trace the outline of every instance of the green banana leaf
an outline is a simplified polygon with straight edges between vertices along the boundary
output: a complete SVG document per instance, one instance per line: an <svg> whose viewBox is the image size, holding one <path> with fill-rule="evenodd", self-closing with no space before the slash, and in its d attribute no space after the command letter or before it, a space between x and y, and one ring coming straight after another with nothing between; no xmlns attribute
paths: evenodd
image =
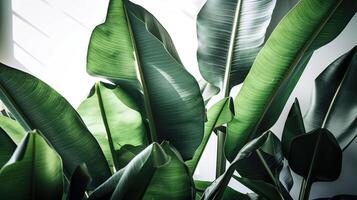
<svg viewBox="0 0 357 200"><path fill-rule="evenodd" d="M223 194L222 199L223 200L251 200L251 199L248 194L243 194L235 190L228 186L227 186ZM196 200L200 200L202 196L202 192L209 186L212 184L211 182L207 181L203 181L195 180L194 183L195 183L196 193Z"/></svg>
<svg viewBox="0 0 357 200"><path fill-rule="evenodd" d="M193 174L196 168L205 148L212 133L214 129L227 123L232 120L232 119L234 115L233 104L232 105L233 100L228 97L223 99L215 104L208 110L207 115L207 120L205 124L205 130L204 135L202 141L200 145L197 149L192 159L186 162L187 165L190 170L191 174Z"/></svg>
<svg viewBox="0 0 357 200"><path fill-rule="evenodd" d="M93 88L91 93L87 99L82 102L77 110L80 115L87 126L99 143L110 166L119 169L120 161L116 155L116 151L128 144L136 146L139 145L147 145L148 143L145 127L137 106L129 95L122 89L118 86L102 83L97 83Z"/></svg>
<svg viewBox="0 0 357 200"><path fill-rule="evenodd" d="M228 84L226 87L230 88L242 82L246 76L256 56L264 42L265 32L269 24L275 4L275 0L222 0L208 0L199 13L197 17L197 29L198 45L197 58L200 71L204 79L210 83L222 89L225 83L225 73L227 73Z"/></svg>
<svg viewBox="0 0 357 200"><path fill-rule="evenodd" d="M258 180L261 179L265 181L265 174L269 174L269 179L273 182L274 186L279 193L280 199L292 199L289 194L280 182L278 176L281 169L282 156L282 152L275 154L279 147L272 147L277 144L278 140L272 132L268 131L259 137L254 139L246 145L242 149L234 160L225 172L219 177L207 188L203 194L202 199L209 200L217 200L221 198L236 168L238 172L250 177L254 178ZM265 172L253 164L259 164L257 163L254 155L256 155L260 161L259 166L266 170ZM260 174L253 174L255 170Z"/></svg>
<svg viewBox="0 0 357 200"><path fill-rule="evenodd" d="M100 184L106 180L111 174L107 163L98 143L86 127L78 114L64 98L49 86L45 83L33 76L7 66L0 64L0 98L16 118L19 123L28 131L32 129L39 129L47 141L51 144L61 157L64 165L65 172L69 177L80 163L86 163L93 179L91 186L95 186Z"/></svg>
<svg viewBox="0 0 357 200"><path fill-rule="evenodd" d="M77 167L71 177L69 186L68 193L66 199L67 200L82 200L85 194L87 185L90 183L91 179L89 172L86 165L83 163Z"/></svg>
<svg viewBox="0 0 357 200"><path fill-rule="evenodd" d="M49 147L45 140L41 137L39 132L35 130L28 133L24 140L21 142L9 161L0 171L0 193L2 199L41 200L46 200L50 199L57 200L61 200L63 189L63 183L62 164L61 159L57 153L53 149Z"/></svg>
<svg viewBox="0 0 357 200"><path fill-rule="evenodd" d="M337 195L332 197L322 198L318 198L313 200L355 200L357 199L357 195L352 195L344 194L340 194L342 195Z"/></svg>
<svg viewBox="0 0 357 200"><path fill-rule="evenodd" d="M185 160L190 159L199 145L203 136L204 128L204 121L205 113L203 100L197 82L184 68L178 56L171 39L166 31L158 21L147 11L143 8L128 1L116 0L111 0L108 11L108 17L106 22L98 27L99 32L103 31L106 34L99 34L91 38L91 44L96 43L98 51L90 49L88 54L89 60L101 60L90 56L102 53L106 55L117 55L122 51L134 52L135 56L135 60L131 60L124 66L131 66L134 61L135 65L142 87L143 97L150 130L151 140L160 142L166 140L177 148ZM99 68L110 71L119 69L122 65L107 65L99 63L98 65L89 65L88 68ZM117 71L126 71L114 78L131 80L135 67L129 72L124 68ZM106 45L106 42L115 43L115 47ZM122 81L113 81L118 84L122 84ZM126 36L128 31L130 38ZM107 79L112 80L113 76ZM127 79L124 74L128 74Z"/></svg>
<svg viewBox="0 0 357 200"><path fill-rule="evenodd" d="M17 146L25 135L25 130L14 120L8 117L2 116L0 116L0 168L8 161L15 150Z"/></svg>
<svg viewBox="0 0 357 200"><path fill-rule="evenodd" d="M193 182L188 170L178 152L168 143L166 142L160 145L156 143L150 145L133 159L127 166L116 173L109 179L95 190L89 197L90 200L101 199L153 199L192 199L194 194L193 191Z"/></svg>
<svg viewBox="0 0 357 200"><path fill-rule="evenodd" d="M304 117L304 121L306 126L306 130L309 131L322 127L327 129L334 134L338 142L343 150L347 148L350 143L357 137L357 94L356 90L357 80L357 47L354 48L337 59L331 64L316 78L315 83L314 91L312 95L312 101L308 110Z"/></svg>
<svg viewBox="0 0 357 200"><path fill-rule="evenodd" d="M357 8L357 1L351 0L301 0L282 20L275 29L257 56L250 71L247 76L241 89L235 100L235 104L236 115L234 120L228 124L228 131L225 149L226 156L231 162L242 147L249 141L270 128L277 120L291 92L295 86L313 52L318 48L329 42L338 35L356 12Z"/></svg>

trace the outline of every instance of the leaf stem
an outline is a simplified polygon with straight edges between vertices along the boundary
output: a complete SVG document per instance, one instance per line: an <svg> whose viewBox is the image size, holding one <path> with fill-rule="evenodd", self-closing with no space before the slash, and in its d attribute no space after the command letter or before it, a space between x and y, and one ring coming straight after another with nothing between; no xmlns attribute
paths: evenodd
<svg viewBox="0 0 357 200"><path fill-rule="evenodd" d="M226 136L226 133L222 132L223 131L218 131L217 135L218 135L217 147L217 151L216 168L216 178L217 178L223 174L225 172L226 168L226 159L224 155L224 144Z"/></svg>
<svg viewBox="0 0 357 200"><path fill-rule="evenodd" d="M154 121L153 113L151 107L149 95L143 72L141 67L140 58L139 54L138 54L136 45L135 40L131 26L130 21L125 5L124 6L124 11L126 18L128 28L132 46L133 46L134 52L135 61L136 65L136 69L139 81L140 81L142 86L143 92L145 109L148 120L148 122L150 133L150 138L151 142L159 142L157 136L156 127Z"/></svg>

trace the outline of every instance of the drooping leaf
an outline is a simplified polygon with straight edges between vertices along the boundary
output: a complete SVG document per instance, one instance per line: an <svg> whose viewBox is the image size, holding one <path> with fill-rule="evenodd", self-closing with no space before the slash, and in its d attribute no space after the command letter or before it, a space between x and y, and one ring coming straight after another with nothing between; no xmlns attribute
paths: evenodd
<svg viewBox="0 0 357 200"><path fill-rule="evenodd" d="M241 183L248 188L259 195L268 199L281 199L279 192L274 185L271 184L260 180L254 180L242 177L240 177L233 175L234 179Z"/></svg>
<svg viewBox="0 0 357 200"><path fill-rule="evenodd" d="M278 138L272 132L268 132L258 141L261 143L256 143L257 146L255 146L253 151L246 151L244 155L243 152L240 157L239 162L236 163L236 167L237 171L241 176L246 178L258 180L262 180L266 182L274 183L274 181L264 165L266 164L270 169L274 176L279 174L283 166L283 159L284 159L281 147L281 144ZM265 161L265 163L262 162L262 156Z"/></svg>
<svg viewBox="0 0 357 200"><path fill-rule="evenodd" d="M128 145L124 145L116 152L116 156L117 156L119 162L118 169L120 169L124 167L138 154L147 147L142 145L138 146Z"/></svg>
<svg viewBox="0 0 357 200"><path fill-rule="evenodd" d="M242 147L249 141L270 128L277 120L291 92L295 86L314 50L329 42L339 34L355 13L357 9L357 1L351 0L301 0L283 19L278 25L269 38L266 43L257 56L250 71L247 76L241 89L235 101L235 108L237 114L232 122L228 124L228 131L225 149L228 160L232 161Z"/></svg>
<svg viewBox="0 0 357 200"><path fill-rule="evenodd" d="M57 200L61 200L63 189L63 179L61 159L55 151L49 147L45 140L40 136L39 132L35 130L28 133L24 140L20 143L18 147L8 163L0 170L0 193L2 199L41 200L46 200L50 199Z"/></svg>
<svg viewBox="0 0 357 200"><path fill-rule="evenodd" d="M247 173L255 170L254 166L249 166L253 169L249 171L247 163L247 160L252 159L252 154L257 154L267 172L274 183L274 187L276 187L277 191L281 192L281 195L284 195L284 199L292 199L288 192L285 191L278 179L275 172L278 171L279 166L276 161L282 160L278 157L282 157L282 153L278 153L276 158L272 158L268 156L268 153L263 152L274 152L276 147L272 148L272 145L267 145L267 142L274 144L272 141L274 137L272 132L267 132L259 137L254 139L246 145L242 149L234 160L225 172L212 183L205 191L203 195L203 199L208 200L214 199L217 200L221 198L234 172L239 166L242 170L242 166L245 171L239 170L246 175L250 176L254 178L261 178L262 170L259 177L251 173ZM243 162L243 165L240 163Z"/></svg>
<svg viewBox="0 0 357 200"><path fill-rule="evenodd" d="M103 83L97 83L94 87L93 92L86 100L82 102L78 109L79 113L87 126L99 143L110 165L113 166L113 157L114 159L115 167L118 168L120 164L115 152L125 145L146 145L148 144L146 132L144 123L140 114L138 111L138 107L127 93L119 87Z"/></svg>
<svg viewBox="0 0 357 200"><path fill-rule="evenodd" d="M222 200L251 200L251 199L247 194L243 194L235 190L228 186L227 186L222 197ZM207 181L203 181L195 180L194 183L195 183L196 193L196 200L202 199L201 198L202 194L203 193L199 191L204 191L207 187L211 185L211 182Z"/></svg>
<svg viewBox="0 0 357 200"><path fill-rule="evenodd" d="M88 184L90 183L91 179L89 172L86 165L84 164L78 165L71 177L67 196L67 200L82 200L85 194L85 191Z"/></svg>
<svg viewBox="0 0 357 200"><path fill-rule="evenodd" d="M16 118L19 123L27 130L38 128L44 136L61 156L66 174L70 176L78 165L82 163L86 163L93 179L91 186L95 186L100 184L110 176L110 171L105 158L97 142L88 130L77 113L63 97L45 83L33 76L28 74L6 66L0 63L0 98Z"/></svg>
<svg viewBox="0 0 357 200"><path fill-rule="evenodd" d="M234 115L233 106L232 102L234 101L230 98L224 98L224 99L220 101L215 104L208 110L207 115L207 120L205 123L205 129L204 136L200 145L197 149L192 159L186 162L189 168L191 173L193 174L203 153L203 152L214 129L232 120L232 119Z"/></svg>
<svg viewBox="0 0 357 200"><path fill-rule="evenodd" d="M111 46L106 46L106 43L96 43L97 47L102 50L104 55L115 55L120 53L119 51L127 51L133 49L135 56L133 60L128 61L124 66L131 66L132 62L136 63L135 67L142 86L136 89L142 89L146 113L148 120L151 138L152 141L168 141L177 148L185 160L192 158L193 154L200 143L203 136L204 128L204 121L205 113L203 100L197 82L184 68L178 56L171 39L166 31L158 21L148 12L143 8L128 1L117 0L113 0L109 5L108 14L114 20L107 20L101 28L109 30L107 34L101 34L98 41L104 40L108 42L115 43L115 47ZM132 72L128 73L128 77L125 77L126 72L118 75L110 74L116 77L107 77L111 80L118 79L132 80ZM130 37L121 37L120 29L127 29L124 34L128 31ZM106 66L111 67L111 65L99 65L95 66L104 70ZM96 51L88 53L95 55ZM122 66L115 65L114 69ZM127 47L130 43L132 45L129 49Z"/></svg>
<svg viewBox="0 0 357 200"><path fill-rule="evenodd" d="M298 136L294 138L291 144L289 159L289 164L291 168L294 172L308 180L308 182L325 181L332 181L336 180L339 176L341 171L342 165L342 151L335 138L327 129L322 129L320 128L313 131L303 135Z"/></svg>
<svg viewBox="0 0 357 200"><path fill-rule="evenodd" d="M355 47L351 50L340 57L327 67L316 79L311 104L304 118L304 123L305 121L307 131L311 131L317 128L324 127L334 134L338 142L344 151L357 135L357 94L356 90L357 80L357 48Z"/></svg>
<svg viewBox="0 0 357 200"><path fill-rule="evenodd" d="M25 130L14 120L8 117L2 116L0 116L0 168L8 161L15 150L17 146L25 135Z"/></svg>
<svg viewBox="0 0 357 200"><path fill-rule="evenodd" d="M154 143L150 145L140 153L124 168L120 170L93 192L89 199L168 199L192 199L194 194L192 190L193 182L187 168L184 163L178 152L166 142L161 145Z"/></svg>
<svg viewBox="0 0 357 200"><path fill-rule="evenodd" d="M230 88L242 82L247 74L254 60L264 41L266 28L268 27L275 3L275 0L243 0L226 0L222 1L216 0L208 0L199 13L197 17L198 50L197 57L200 71L205 80L221 89L223 88L225 72L229 73L229 83L228 87Z"/></svg>
<svg viewBox="0 0 357 200"><path fill-rule="evenodd" d="M282 135L282 144L284 156L289 160L290 148L291 143L294 138L298 136L306 133L304 125L304 123L300 108L299 103L297 99L295 99L295 101L292 106L289 112L287 119L286 119Z"/></svg>

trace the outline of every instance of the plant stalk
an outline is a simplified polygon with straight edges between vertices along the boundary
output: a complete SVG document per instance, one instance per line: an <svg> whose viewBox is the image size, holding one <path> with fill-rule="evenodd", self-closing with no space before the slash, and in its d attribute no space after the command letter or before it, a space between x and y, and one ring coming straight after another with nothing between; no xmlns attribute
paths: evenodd
<svg viewBox="0 0 357 200"><path fill-rule="evenodd" d="M223 131L218 131L217 134L218 138L217 145L217 151L216 168L216 178L217 178L223 174L225 172L226 168L226 159L224 155L224 144L226 136L226 133L222 132Z"/></svg>
<svg viewBox="0 0 357 200"><path fill-rule="evenodd" d="M223 85L224 98L229 97L230 89L230 74L232 66L232 61L234 50L235 39L237 35L238 30L237 32L238 27L240 10L241 10L241 5L242 1L238 0L235 12L232 30L230 38L229 48L228 50L224 76ZM226 164L226 159L224 153L224 146L226 135L226 133L221 133L219 130L217 141L217 155L216 176L217 178L225 172Z"/></svg>

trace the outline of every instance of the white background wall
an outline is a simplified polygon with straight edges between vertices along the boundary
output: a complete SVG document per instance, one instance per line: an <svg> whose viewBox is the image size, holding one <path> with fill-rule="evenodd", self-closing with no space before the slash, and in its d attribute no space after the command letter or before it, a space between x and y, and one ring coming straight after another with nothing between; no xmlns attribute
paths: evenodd
<svg viewBox="0 0 357 200"><path fill-rule="evenodd" d="M87 48L92 29L104 20L109 0L0 0L0 61L4 63L31 73L48 83L63 95L75 108L85 98L94 82L99 79L88 76L85 69ZM195 77L200 78L196 58L196 47L197 49L195 17L206 0L134 0L155 15L170 34L185 66ZM279 136L281 135L282 127L294 98L298 96L303 113L307 110L314 78L331 62L357 44L357 16L355 15L346 28L334 41L315 52L297 86L293 92L282 115L272 130ZM357 140L344 152L343 169L340 177L336 182L314 184L311 197L328 196L341 193L357 194L357 172L356 168L357 160ZM216 138L212 136L194 178L213 181L215 169ZM299 186L300 179L295 176L295 184L292 194L296 197ZM230 184L243 192L248 190L233 180Z"/></svg>

